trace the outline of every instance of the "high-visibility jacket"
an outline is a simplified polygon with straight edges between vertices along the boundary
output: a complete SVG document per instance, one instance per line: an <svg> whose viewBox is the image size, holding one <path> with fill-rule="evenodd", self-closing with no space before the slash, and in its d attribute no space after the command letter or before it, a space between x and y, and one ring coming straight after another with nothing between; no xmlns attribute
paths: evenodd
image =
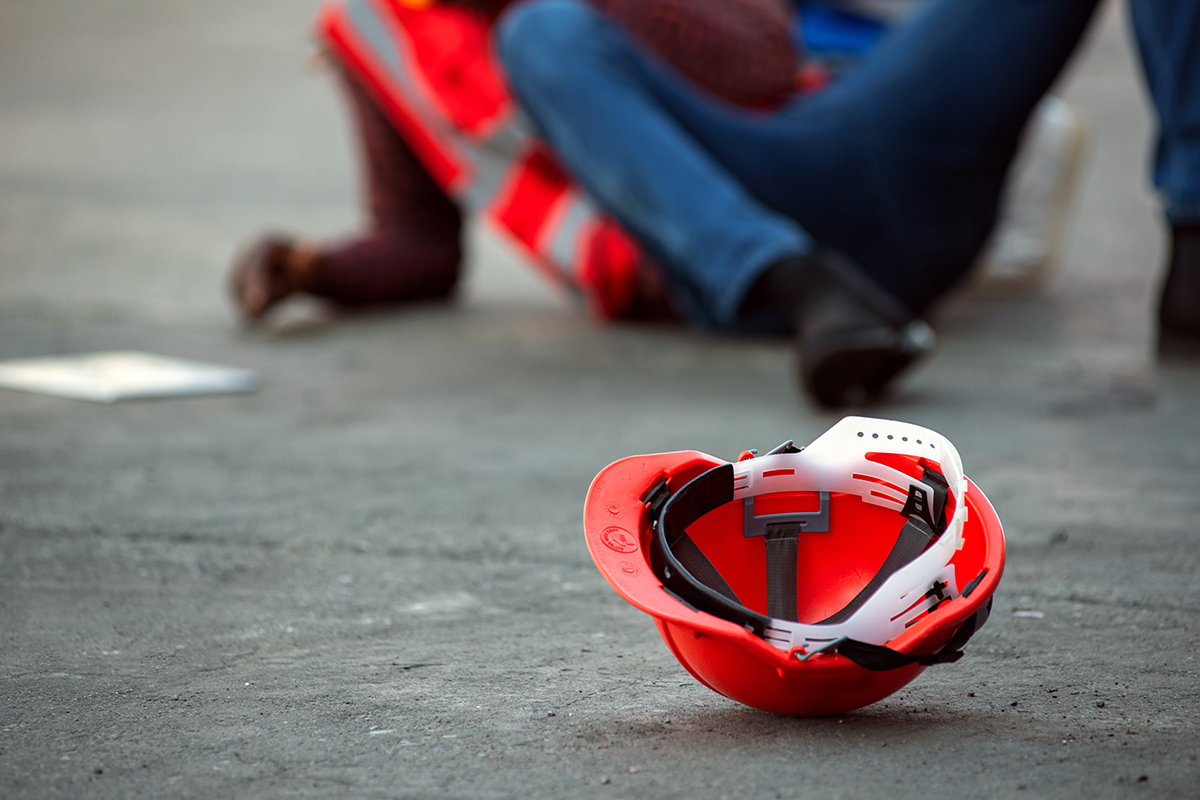
<svg viewBox="0 0 1200 800"><path fill-rule="evenodd" d="M632 300L642 251L638 243L576 186L556 160L549 146L534 136L509 93L490 48L488 22L481 15L454 5L403 3L392 0L344 0L325 5L318 18L317 31L328 52L369 92L438 185L469 214L478 215L508 237L554 282L582 294L595 313L607 317L620 316Z"/></svg>

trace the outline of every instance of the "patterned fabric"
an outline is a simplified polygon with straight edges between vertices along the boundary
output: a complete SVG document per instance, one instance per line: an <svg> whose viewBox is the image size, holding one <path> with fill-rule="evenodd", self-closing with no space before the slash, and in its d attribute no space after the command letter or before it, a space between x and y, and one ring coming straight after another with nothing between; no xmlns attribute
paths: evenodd
<svg viewBox="0 0 1200 800"><path fill-rule="evenodd" d="M791 0L587 0L699 86L724 99L738 104L754 106L777 103L794 90L800 61L792 38L793 8ZM492 19L518 0L440 0L474 8ZM399 0L409 6L427 6L431 0Z"/></svg>
<svg viewBox="0 0 1200 800"><path fill-rule="evenodd" d="M743 105L764 105L780 101L794 89L799 61L791 36L792 27L791 4L785 0L588 0L698 85L721 98Z"/></svg>
<svg viewBox="0 0 1200 800"><path fill-rule="evenodd" d="M360 146L365 204L370 215L369 229L347 240L321 247L306 291L342 305L353 306L426 300L443 297L452 291L460 275L460 212L438 187L367 92L347 76L342 82L356 128Z"/></svg>

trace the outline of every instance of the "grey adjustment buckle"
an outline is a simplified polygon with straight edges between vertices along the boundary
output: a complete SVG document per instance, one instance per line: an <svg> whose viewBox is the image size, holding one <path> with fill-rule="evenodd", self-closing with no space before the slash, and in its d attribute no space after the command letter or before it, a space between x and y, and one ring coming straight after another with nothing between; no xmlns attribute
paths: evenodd
<svg viewBox="0 0 1200 800"><path fill-rule="evenodd" d="M829 510L830 504L828 492L819 492L819 509L814 512L793 512L787 513L755 515L753 497L744 498L744 537L767 536L768 526L782 524L799 525L799 530L805 532L829 532Z"/></svg>

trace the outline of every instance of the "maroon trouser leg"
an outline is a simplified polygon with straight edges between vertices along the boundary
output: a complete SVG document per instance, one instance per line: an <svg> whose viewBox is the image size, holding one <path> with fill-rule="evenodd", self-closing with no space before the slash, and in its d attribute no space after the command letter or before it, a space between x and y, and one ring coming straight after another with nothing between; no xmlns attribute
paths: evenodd
<svg viewBox="0 0 1200 800"><path fill-rule="evenodd" d="M350 108L356 120L362 157L363 189L370 218L368 230L354 238L322 246L304 290L343 305L359 305L432 299L446 296L453 290L460 273L461 251L460 244L461 214L455 205L435 183L363 87L347 76L343 81Z"/></svg>

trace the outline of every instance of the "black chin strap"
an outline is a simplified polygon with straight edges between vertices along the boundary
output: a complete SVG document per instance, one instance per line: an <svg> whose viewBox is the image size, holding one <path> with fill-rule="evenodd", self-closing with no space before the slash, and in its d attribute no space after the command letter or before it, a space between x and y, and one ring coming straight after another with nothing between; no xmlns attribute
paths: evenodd
<svg viewBox="0 0 1200 800"><path fill-rule="evenodd" d="M989 598L987 604L963 623L940 650L933 654L916 656L901 653L885 646L875 645L847 638L828 648L826 652L834 651L846 657L858 665L872 671L886 671L915 664L925 666L955 662L963 656L963 649L972 636L989 619L993 598Z"/></svg>

